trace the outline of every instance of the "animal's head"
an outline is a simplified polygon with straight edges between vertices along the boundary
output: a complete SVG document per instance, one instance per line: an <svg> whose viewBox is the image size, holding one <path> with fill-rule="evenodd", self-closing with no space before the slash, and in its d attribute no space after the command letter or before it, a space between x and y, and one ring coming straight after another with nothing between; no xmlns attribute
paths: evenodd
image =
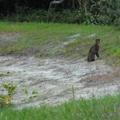
<svg viewBox="0 0 120 120"><path fill-rule="evenodd" d="M96 39L96 44L100 45L98 44L100 44L100 39Z"/></svg>

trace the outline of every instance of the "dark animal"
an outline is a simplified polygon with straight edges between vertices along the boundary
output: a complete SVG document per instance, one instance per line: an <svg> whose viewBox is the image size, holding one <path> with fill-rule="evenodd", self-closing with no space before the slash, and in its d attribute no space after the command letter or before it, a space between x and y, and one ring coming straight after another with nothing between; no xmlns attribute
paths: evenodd
<svg viewBox="0 0 120 120"><path fill-rule="evenodd" d="M96 55L99 59L99 49L100 39L96 39L96 41L94 45L90 48L88 55L87 61L90 62L95 61L95 57Z"/></svg>

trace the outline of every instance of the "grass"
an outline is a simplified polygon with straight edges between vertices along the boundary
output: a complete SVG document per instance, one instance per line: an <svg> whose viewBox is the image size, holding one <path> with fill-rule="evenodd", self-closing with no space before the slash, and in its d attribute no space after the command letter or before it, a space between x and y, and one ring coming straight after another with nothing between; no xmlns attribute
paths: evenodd
<svg viewBox="0 0 120 120"><path fill-rule="evenodd" d="M62 56L66 57L79 58L86 57L88 52L89 47L94 43L94 38L101 38L102 42L101 43L101 58L113 64L120 64L120 31L117 27L111 26L102 26L88 25L66 24L56 24L48 23L50 24L40 23L16 23L4 22L0 22L0 54L3 55L34 55L38 57L51 57ZM98 99L93 98L88 100L72 101L59 106L52 107L48 106L44 106L40 108L32 108L20 110L16 110L12 108L0 108L0 120L118 120L120 117L120 95L115 96L108 96ZM69 41L69 37L74 35L79 34L80 36L76 38L76 40L64 46L63 43ZM13 38L17 33L19 36ZM2 73L0 76L4 76Z"/></svg>
<svg viewBox="0 0 120 120"><path fill-rule="evenodd" d="M20 37L16 38L13 42L9 42L12 40L10 40L7 42L0 41L1 42L0 47L0 53L1 55L12 54L17 54L28 55L30 54L35 55L39 57L53 57L63 55L61 56L68 57L74 57L72 58L79 57L86 57L88 52L89 47L94 43L94 39L97 38L101 38L102 42L101 43L101 55L102 59L106 59L106 60L116 64L120 64L120 30L117 28L113 26L103 26L87 25L67 24L56 24L48 23L50 24L42 23L20 23L0 22L0 35L5 34L6 34L6 38L8 33L16 33L20 34ZM74 41L63 47L63 42L65 42L69 40L69 36L75 35L76 34L80 34L80 36ZM95 34L96 36L91 37L90 36Z"/></svg>
<svg viewBox="0 0 120 120"><path fill-rule="evenodd" d="M40 108L31 108L27 109L17 110L10 108L8 108L0 109L0 120L37 120L119 120L120 116L119 111L120 113L120 95L116 95L118 96L107 96L102 98L96 99L94 98L87 100L72 101L67 103L65 103L59 106L52 107L48 106L44 106Z"/></svg>

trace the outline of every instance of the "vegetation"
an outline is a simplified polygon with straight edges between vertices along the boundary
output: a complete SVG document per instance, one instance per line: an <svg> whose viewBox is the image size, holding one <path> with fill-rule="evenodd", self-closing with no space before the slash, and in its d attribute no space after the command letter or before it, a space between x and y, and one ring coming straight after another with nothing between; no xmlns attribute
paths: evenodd
<svg viewBox="0 0 120 120"><path fill-rule="evenodd" d="M85 57L87 56L89 47L93 44L96 38L101 38L101 58L106 60L108 64L109 63L120 65L120 31L119 27L114 27L120 25L120 0L66 0L57 6L55 5L50 8L50 2L53 0L41 0L36 2L35 0L0 0L0 20L5 22L0 22L0 55L34 55L38 57L54 57L58 56L76 58ZM1 86L6 92L6 94L0 94L0 120L63 120L118 120L120 117L119 110L120 112L120 95L114 96L107 96L99 99L93 98L86 100L72 101L59 106L52 107L48 106L43 106L40 108L34 108L19 110L15 110L12 108L6 108L6 106L10 105L14 94L17 87L12 84L6 83ZM36 91L33 91L31 98L36 97L37 93ZM9 75L1 73L0 77ZM25 94L29 93L26 89ZM73 91L73 99L74 97L74 89ZM76 24L71 24L72 23L78 23ZM64 24L59 24L63 22ZM70 23L66 25L65 23Z"/></svg>
<svg viewBox="0 0 120 120"><path fill-rule="evenodd" d="M40 108L32 108L19 110L15 110L10 108L4 109L0 109L0 119L3 120L40 120L77 120L114 120L118 120L120 117L119 111L120 111L120 95L112 97L113 96L108 96L101 98L97 99L93 98L89 100L85 100L73 101L66 103L63 104L63 105L52 107L48 106L44 106Z"/></svg>
<svg viewBox="0 0 120 120"><path fill-rule="evenodd" d="M40 0L36 2L35 0L0 0L0 20L5 22L0 22L0 55L33 55L39 57L56 57L58 56L76 58L82 58L87 56L89 47L93 44L96 38L101 38L101 58L106 60L108 64L109 63L120 65L120 28L115 26L120 26L120 0L64 0L60 4L56 5L50 7L50 2L54 0ZM6 91L5 94L0 94L0 120L64 120L118 120L120 117L120 95L114 96L107 96L99 99L93 98L86 100L82 99L78 101L73 100L73 101L57 106L52 107L48 106L43 106L40 108L33 108L20 110L16 110L8 107L11 103L13 96L17 87L12 84L6 83L0 86ZM31 98L37 96L37 92L33 90ZM6 76L10 73L5 74L1 73L0 77ZM74 97L74 90L72 87L73 91L73 99ZM26 95L29 93L25 90Z"/></svg>
<svg viewBox="0 0 120 120"><path fill-rule="evenodd" d="M0 22L0 32L1 36L3 36L4 40L2 41L1 39L0 44L0 53L1 55L5 55L9 54L14 55L18 54L25 55L34 55L38 57L52 57L59 56L70 57L75 58L86 57L88 52L89 47L94 43L94 39L96 38L100 38L101 40L101 58L107 60L107 64L109 62L119 64L120 62L120 33L119 28L111 26L87 25L88 26L83 25L71 24L56 24L48 23L50 24L40 23L16 23L4 22ZM78 38L77 36L74 40L69 37L75 36L74 35L78 34ZM68 42L67 46L65 43ZM17 36L15 37L13 39L13 36Z"/></svg>
<svg viewBox="0 0 120 120"><path fill-rule="evenodd" d="M14 93L15 95L16 86L10 83L4 83L1 85L1 89L2 87L5 91L6 92L8 93L4 94L0 94L0 108L3 107L9 106L10 105L13 98Z"/></svg>
<svg viewBox="0 0 120 120"><path fill-rule="evenodd" d="M120 0L64 0L61 4L52 6L50 10L49 7L49 5L52 0L42 0L35 2L37 1L31 0L32 1L26 0L0 0L0 12L1 10L0 16L2 20L11 21L17 21L22 22L26 21L28 22L32 21L41 22L47 22L74 23L96 24L110 24L119 25L120 23Z"/></svg>

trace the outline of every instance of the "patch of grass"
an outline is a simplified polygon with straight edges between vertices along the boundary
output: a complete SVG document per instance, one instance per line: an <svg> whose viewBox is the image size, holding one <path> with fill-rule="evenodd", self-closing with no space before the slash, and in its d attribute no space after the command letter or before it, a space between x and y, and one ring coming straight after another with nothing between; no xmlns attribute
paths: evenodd
<svg viewBox="0 0 120 120"><path fill-rule="evenodd" d="M10 42L10 41L3 44L0 44L0 53L1 55L12 54L21 54L34 55L42 57L53 57L63 55L61 56L68 57L74 57L72 58L79 57L86 57L89 49L92 44L94 43L94 39L99 38L102 40L101 43L101 58L106 60L111 63L120 64L120 30L117 28L113 26L109 26L103 25L105 26L93 25L87 25L67 24L58 24L48 23L50 24L42 23L20 23L4 22L0 22L0 34L5 33L20 33L21 37L15 40ZM64 42L66 42L70 41L69 36L76 35L74 34L78 34L81 36L74 38L77 39L64 46Z"/></svg>
<svg viewBox="0 0 120 120"><path fill-rule="evenodd" d="M4 109L0 109L0 119L3 120L8 120L6 119L13 120L50 120L118 120L120 117L120 113L119 115L120 109L120 95L116 95L118 96L108 96L101 98L97 99L93 98L88 100L84 100L84 99L77 101L72 101L59 106L52 107L48 106L44 106L40 108L31 108L19 110L12 109L10 108Z"/></svg>
<svg viewBox="0 0 120 120"><path fill-rule="evenodd" d="M1 87L8 93L4 95L5 94L0 94L0 108L5 107L11 104L12 98L13 100L13 95L14 95L16 90L16 86L10 83L3 83L0 87L1 89Z"/></svg>
<svg viewBox="0 0 120 120"><path fill-rule="evenodd" d="M0 77L3 77L11 75L10 74L9 72L7 73L1 73L0 71Z"/></svg>

